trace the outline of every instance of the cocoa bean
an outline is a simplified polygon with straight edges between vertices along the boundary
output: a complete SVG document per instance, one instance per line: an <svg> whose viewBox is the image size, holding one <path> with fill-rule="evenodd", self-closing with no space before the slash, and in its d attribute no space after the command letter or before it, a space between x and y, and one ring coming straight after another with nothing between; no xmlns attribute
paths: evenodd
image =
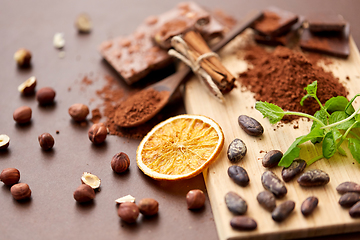
<svg viewBox="0 0 360 240"><path fill-rule="evenodd" d="M309 215L314 211L318 204L318 198L314 196L311 196L304 200L301 206L301 211L304 216L308 216Z"/></svg>
<svg viewBox="0 0 360 240"><path fill-rule="evenodd" d="M234 229L241 230L253 230L257 228L257 224L255 220L249 217L245 216L236 216L231 219L230 224Z"/></svg>
<svg viewBox="0 0 360 240"><path fill-rule="evenodd" d="M264 130L262 126L258 121L251 117L244 115L240 115L238 118L238 122L241 128L248 134L252 136L259 136L263 134Z"/></svg>
<svg viewBox="0 0 360 240"><path fill-rule="evenodd" d="M287 189L283 182L272 172L271 171L267 171L263 173L261 179L263 187L267 190L268 190L274 194L276 198L281 198L285 196L287 192Z"/></svg>
<svg viewBox="0 0 360 240"><path fill-rule="evenodd" d="M282 173L282 177L285 182L287 182L291 180L298 174L304 170L306 166L306 162L304 160L300 159L295 159L289 167L285 168L283 168Z"/></svg>
<svg viewBox="0 0 360 240"><path fill-rule="evenodd" d="M359 218L360 216L360 201L358 202L350 208L349 213L352 218Z"/></svg>
<svg viewBox="0 0 360 240"><path fill-rule="evenodd" d="M247 205L246 201L239 196L239 195L234 192L228 192L225 196L225 201L228 208L231 212L237 215L244 215L247 210Z"/></svg>
<svg viewBox="0 0 360 240"><path fill-rule="evenodd" d="M275 197L270 191L266 190L265 190L261 192L257 195L257 200L261 206L265 208L267 210L271 212L275 209L276 205L276 201Z"/></svg>
<svg viewBox="0 0 360 240"><path fill-rule="evenodd" d="M343 194L349 192L356 192L360 193L360 185L354 182L347 181L340 184L336 187L336 189L338 193Z"/></svg>
<svg viewBox="0 0 360 240"><path fill-rule="evenodd" d="M274 210L271 215L272 215L272 219L277 222L280 222L286 219L294 209L295 207L295 202L290 200L288 200L277 206Z"/></svg>
<svg viewBox="0 0 360 240"><path fill-rule="evenodd" d="M302 186L307 187L322 186L327 184L330 180L330 179L329 175L325 172L321 170L317 169L313 169L303 173L297 180L298 183Z"/></svg>
<svg viewBox="0 0 360 240"><path fill-rule="evenodd" d="M272 150L268 152L267 152L263 158L262 161L262 165L267 168L272 168L276 166L277 166L283 155L283 153L281 151L277 150Z"/></svg>
<svg viewBox="0 0 360 240"><path fill-rule="evenodd" d="M249 183L249 177L246 170L245 169L241 167L236 165L233 165L228 168L228 174L231 179L237 184L244 187L245 185L246 187Z"/></svg>
<svg viewBox="0 0 360 240"><path fill-rule="evenodd" d="M360 194L358 193L352 192L348 192L341 196L339 200L339 204L343 207L351 207L359 201L360 201Z"/></svg>
<svg viewBox="0 0 360 240"><path fill-rule="evenodd" d="M229 160L234 163L238 162L243 159L246 154L247 150L247 148L244 142L240 139L234 139L230 144L228 148L227 155Z"/></svg>

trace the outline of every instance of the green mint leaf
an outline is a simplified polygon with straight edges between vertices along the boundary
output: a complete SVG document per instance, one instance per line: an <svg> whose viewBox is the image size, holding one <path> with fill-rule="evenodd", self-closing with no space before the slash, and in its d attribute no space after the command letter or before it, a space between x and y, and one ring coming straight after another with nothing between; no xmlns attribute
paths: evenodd
<svg viewBox="0 0 360 240"><path fill-rule="evenodd" d="M283 117L285 115L283 110L279 107L276 105L266 102L259 101L255 103L255 108L263 114L264 118L267 117L272 125L280 121Z"/></svg>
<svg viewBox="0 0 360 240"><path fill-rule="evenodd" d="M307 95L303 96L300 102L300 105L303 106L304 102L308 97L312 97L313 96L309 94L305 94Z"/></svg>
<svg viewBox="0 0 360 240"><path fill-rule="evenodd" d="M337 111L332 113L329 119L329 124L335 123L347 118L348 117L350 117L343 111ZM351 119L347 121L336 126L333 126L337 129L346 130L356 121L353 119Z"/></svg>
<svg viewBox="0 0 360 240"><path fill-rule="evenodd" d="M357 122L360 122L360 114L356 114L358 115L354 115L356 116L354 117Z"/></svg>
<svg viewBox="0 0 360 240"><path fill-rule="evenodd" d="M322 148L323 156L328 159L334 155L336 151L337 148L336 139L335 139L333 130L332 130L327 133L326 134L323 140Z"/></svg>
<svg viewBox="0 0 360 240"><path fill-rule="evenodd" d="M326 125L327 125L327 115L325 111L326 110L320 109L314 115L314 117L318 118L318 119ZM320 143L322 141L322 137L319 137L311 139L311 141L313 144ZM310 130L312 131L315 128L320 127L318 122L314 120Z"/></svg>
<svg viewBox="0 0 360 240"><path fill-rule="evenodd" d="M334 129L333 133L334 135L335 140L336 140L340 139L343 135L338 129Z"/></svg>
<svg viewBox="0 0 360 240"><path fill-rule="evenodd" d="M360 163L360 140L352 138L347 139L349 140L348 147L354 159L359 163Z"/></svg>
<svg viewBox="0 0 360 240"><path fill-rule="evenodd" d="M349 115L353 114L355 111L354 106L353 108L352 104L357 97L360 96L360 94L356 94L349 102L346 107L345 110L345 112Z"/></svg>
<svg viewBox="0 0 360 240"><path fill-rule="evenodd" d="M313 129L306 135L301 136L297 138L283 155L278 165L281 166L285 167L289 167L293 161L294 159L299 157L300 149L298 146L299 145L317 137L324 137L324 131L318 127L314 129Z"/></svg>
<svg viewBox="0 0 360 240"><path fill-rule="evenodd" d="M316 95L317 89L317 81L312 82L311 84L307 85L308 86L304 88L307 92L308 94L313 96Z"/></svg>
<svg viewBox="0 0 360 240"><path fill-rule="evenodd" d="M338 97L333 97L326 101L325 105L325 109L329 112L331 113L337 111L345 111L345 109L347 105L349 102L347 98L342 96L336 96ZM353 110L354 111L355 111L353 107L351 106Z"/></svg>

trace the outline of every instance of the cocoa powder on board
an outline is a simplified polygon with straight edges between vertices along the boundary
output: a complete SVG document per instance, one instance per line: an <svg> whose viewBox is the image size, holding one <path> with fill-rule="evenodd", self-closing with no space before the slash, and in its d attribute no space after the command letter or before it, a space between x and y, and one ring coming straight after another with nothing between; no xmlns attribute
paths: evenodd
<svg viewBox="0 0 360 240"><path fill-rule="evenodd" d="M264 48L254 45L248 45L245 49L245 55L244 59L251 65L247 70L239 75L239 80L243 86L255 94L254 98L259 101L266 101L277 105L285 110L305 112L309 114L313 114L320 108L317 102L312 98L307 98L302 107L300 104L302 97L306 95L305 87L309 84L316 80L318 82L317 95L322 104L332 97L337 96L347 96L348 92L335 76L330 72L326 72L323 68L316 65L307 60L301 52L296 52L285 47L279 46L272 52L267 52ZM285 116L283 119L284 122L289 122L300 117L294 116Z"/></svg>

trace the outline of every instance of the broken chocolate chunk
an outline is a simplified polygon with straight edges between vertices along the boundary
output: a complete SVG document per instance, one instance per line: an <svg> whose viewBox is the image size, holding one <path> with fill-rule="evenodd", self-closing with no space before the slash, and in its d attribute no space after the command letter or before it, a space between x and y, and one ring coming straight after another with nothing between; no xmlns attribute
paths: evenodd
<svg viewBox="0 0 360 240"><path fill-rule="evenodd" d="M293 24L295 24L298 20L298 16L295 14L291 12L274 7L270 7L263 11L264 16L263 17L263 18L256 22L253 26L254 29L260 33L264 35L272 36L272 37L281 35L289 31Z"/></svg>
<svg viewBox="0 0 360 240"><path fill-rule="evenodd" d="M342 16L338 14L331 12L315 12L307 16L307 22L309 26L309 30L313 32L335 31L343 31L346 25L346 22Z"/></svg>
<svg viewBox="0 0 360 240"><path fill-rule="evenodd" d="M350 27L348 23L342 32L314 33L309 30L309 28L305 29L302 34L300 40L300 47L304 50L316 52L325 54L341 58L346 58L350 55L349 38Z"/></svg>

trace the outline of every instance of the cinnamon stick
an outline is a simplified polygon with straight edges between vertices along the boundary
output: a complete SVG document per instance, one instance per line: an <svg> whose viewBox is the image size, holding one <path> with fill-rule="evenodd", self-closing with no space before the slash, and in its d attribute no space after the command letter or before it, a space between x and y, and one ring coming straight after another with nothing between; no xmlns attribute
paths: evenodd
<svg viewBox="0 0 360 240"><path fill-rule="evenodd" d="M212 56L205 59L200 62L200 66L209 74L222 93L226 93L232 90L234 86L235 78L221 63L218 58ZM190 53L195 60L202 55L206 53L212 52L200 34L194 31L189 31L183 35L183 38L188 45L190 49Z"/></svg>

